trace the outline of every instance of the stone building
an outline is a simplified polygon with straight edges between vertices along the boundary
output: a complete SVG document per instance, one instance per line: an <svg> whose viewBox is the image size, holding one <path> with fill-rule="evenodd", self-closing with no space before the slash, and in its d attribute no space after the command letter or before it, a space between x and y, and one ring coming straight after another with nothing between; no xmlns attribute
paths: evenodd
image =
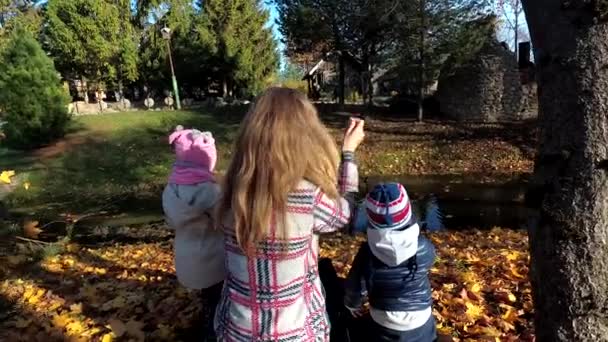
<svg viewBox="0 0 608 342"><path fill-rule="evenodd" d="M493 39L485 44L474 56L470 61L454 68L447 67L442 70L436 95L442 113L456 120L484 122L512 121L528 119L536 116L536 87L533 74L533 66L529 59L529 42L527 46L528 58L524 57L519 64L514 53L509 50L506 46Z"/></svg>

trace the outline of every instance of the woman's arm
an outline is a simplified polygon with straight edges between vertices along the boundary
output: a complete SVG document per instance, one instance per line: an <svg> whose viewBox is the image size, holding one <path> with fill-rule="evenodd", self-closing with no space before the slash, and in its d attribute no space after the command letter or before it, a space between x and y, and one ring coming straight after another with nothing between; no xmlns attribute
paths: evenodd
<svg viewBox="0 0 608 342"><path fill-rule="evenodd" d="M338 182L338 186L341 197L336 200L329 198L326 194L321 191L318 192L315 198L313 213L314 217L313 231L316 233L324 233L333 232L344 227L350 222L355 202L355 193L358 192L358 170L354 160L354 152L343 152L339 178Z"/></svg>

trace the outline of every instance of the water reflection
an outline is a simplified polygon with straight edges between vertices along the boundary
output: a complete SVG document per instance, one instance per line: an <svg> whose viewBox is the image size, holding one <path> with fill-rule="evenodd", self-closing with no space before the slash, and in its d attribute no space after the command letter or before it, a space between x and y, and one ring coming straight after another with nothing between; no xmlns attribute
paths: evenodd
<svg viewBox="0 0 608 342"><path fill-rule="evenodd" d="M363 194L370 188L380 182L400 182L405 186L412 200L414 211L423 227L431 231L446 229L488 228L499 227L519 229L525 227L530 212L524 205L524 197L528 180L524 177L506 179L503 183L484 183L481 177L471 176L422 176L369 177L363 180L361 190Z"/></svg>
<svg viewBox="0 0 608 342"><path fill-rule="evenodd" d="M417 216L421 225L423 229L426 229L430 231L437 231L441 230L445 228L443 222L444 218L440 208L438 204L437 198L434 194L430 194L422 199L414 208L418 207L420 212Z"/></svg>

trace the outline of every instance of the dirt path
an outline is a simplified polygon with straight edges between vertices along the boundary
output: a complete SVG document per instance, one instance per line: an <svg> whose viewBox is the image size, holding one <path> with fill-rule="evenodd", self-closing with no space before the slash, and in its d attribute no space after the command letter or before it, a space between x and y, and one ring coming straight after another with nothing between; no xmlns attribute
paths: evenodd
<svg viewBox="0 0 608 342"><path fill-rule="evenodd" d="M61 155L67 151L72 149L77 146L84 144L89 141L92 137L83 132L79 133L75 133L67 135L62 139L49 145L36 150L31 154L35 161L44 163L56 157Z"/></svg>

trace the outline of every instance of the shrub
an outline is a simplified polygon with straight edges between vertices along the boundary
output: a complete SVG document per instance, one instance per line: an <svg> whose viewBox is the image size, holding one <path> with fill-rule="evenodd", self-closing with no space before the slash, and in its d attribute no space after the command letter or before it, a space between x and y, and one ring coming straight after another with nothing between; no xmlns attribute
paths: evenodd
<svg viewBox="0 0 608 342"><path fill-rule="evenodd" d="M70 119L67 109L69 98L65 90L62 86L61 81L52 61L45 53L31 34L22 29L16 29L11 35L10 39L0 57L0 109L3 119L7 122L1 127L6 137L6 143L12 146L20 148L31 148L46 144L64 135Z"/></svg>

